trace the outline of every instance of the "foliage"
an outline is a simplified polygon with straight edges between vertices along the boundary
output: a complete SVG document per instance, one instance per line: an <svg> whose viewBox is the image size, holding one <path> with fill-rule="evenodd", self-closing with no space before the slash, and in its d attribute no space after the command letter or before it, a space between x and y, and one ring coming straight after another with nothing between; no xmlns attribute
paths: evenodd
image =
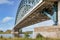
<svg viewBox="0 0 60 40"><path fill-rule="evenodd" d="M0 40L60 40L60 39L53 39L49 38L47 39L42 37L42 39L36 38L37 39L27 38L19 38L15 37L17 38L0 38Z"/></svg>
<svg viewBox="0 0 60 40"><path fill-rule="evenodd" d="M42 38L43 36L39 34L38 33L37 38L41 38L40 37Z"/></svg>
<svg viewBox="0 0 60 40"><path fill-rule="evenodd" d="M0 36L0 38L3 38L3 36Z"/></svg>
<svg viewBox="0 0 60 40"><path fill-rule="evenodd" d="M30 35L29 34L25 34L25 38L28 38Z"/></svg>
<svg viewBox="0 0 60 40"><path fill-rule="evenodd" d="M10 34L11 32L11 30L8 30L4 32L3 32L1 29L0 34Z"/></svg>
<svg viewBox="0 0 60 40"><path fill-rule="evenodd" d="M8 30L4 33L11 33L11 30Z"/></svg>
<svg viewBox="0 0 60 40"><path fill-rule="evenodd" d="M1 29L0 32L3 32Z"/></svg>
<svg viewBox="0 0 60 40"><path fill-rule="evenodd" d="M28 32L23 32L23 34L32 34L32 31L26 31Z"/></svg>

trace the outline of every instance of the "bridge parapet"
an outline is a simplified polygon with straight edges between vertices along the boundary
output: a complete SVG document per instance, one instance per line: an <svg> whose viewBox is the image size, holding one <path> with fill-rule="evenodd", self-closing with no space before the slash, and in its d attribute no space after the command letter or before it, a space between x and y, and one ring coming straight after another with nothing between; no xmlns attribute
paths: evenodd
<svg viewBox="0 0 60 40"><path fill-rule="evenodd" d="M42 0L45 1L51 1L49 2L60 1L58 0Z"/></svg>

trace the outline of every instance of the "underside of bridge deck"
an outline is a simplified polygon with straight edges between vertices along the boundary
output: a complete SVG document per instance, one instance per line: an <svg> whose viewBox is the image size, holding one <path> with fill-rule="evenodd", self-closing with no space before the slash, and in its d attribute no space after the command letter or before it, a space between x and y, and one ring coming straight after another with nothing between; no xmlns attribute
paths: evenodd
<svg viewBox="0 0 60 40"><path fill-rule="evenodd" d="M49 7L51 6L52 5L46 2L42 5L38 7L40 8L37 9L28 16L18 24L17 24L15 28L14 26L15 31L16 31L24 27L35 24L40 22L45 21L50 19L46 14L42 13L43 9ZM53 3L52 2L52 4L53 4ZM52 15L52 14L51 13L51 15ZM50 5L50 6L49 6L49 5Z"/></svg>

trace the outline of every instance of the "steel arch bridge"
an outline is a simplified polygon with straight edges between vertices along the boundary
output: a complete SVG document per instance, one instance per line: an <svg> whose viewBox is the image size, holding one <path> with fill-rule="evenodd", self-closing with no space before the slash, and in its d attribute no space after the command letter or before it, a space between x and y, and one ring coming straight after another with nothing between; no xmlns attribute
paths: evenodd
<svg viewBox="0 0 60 40"><path fill-rule="evenodd" d="M15 26L12 31L12 33L17 34L19 34L19 29L23 28L24 27L28 26L41 22L48 20L50 20L50 19L54 21L56 23L53 25L57 25L58 23L58 0L44 0L42 1L38 0L38 2L36 2L36 0L35 1L36 3L34 5L34 0L33 1L31 0L30 2L27 0L23 1L25 2L21 1L21 2L18 9L15 22ZM28 3L29 3L29 4L28 5Z"/></svg>

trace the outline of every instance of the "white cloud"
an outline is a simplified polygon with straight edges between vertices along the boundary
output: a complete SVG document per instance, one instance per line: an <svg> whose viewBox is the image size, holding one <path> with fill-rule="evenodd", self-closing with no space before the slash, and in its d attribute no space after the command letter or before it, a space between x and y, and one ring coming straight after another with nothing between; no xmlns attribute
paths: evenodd
<svg viewBox="0 0 60 40"><path fill-rule="evenodd" d="M2 23L8 22L9 21L13 19L13 17L5 17L4 19L3 17Z"/></svg>
<svg viewBox="0 0 60 40"><path fill-rule="evenodd" d="M0 4L5 4L5 3L9 4L13 4L14 2L15 1L4 0L0 0Z"/></svg>

